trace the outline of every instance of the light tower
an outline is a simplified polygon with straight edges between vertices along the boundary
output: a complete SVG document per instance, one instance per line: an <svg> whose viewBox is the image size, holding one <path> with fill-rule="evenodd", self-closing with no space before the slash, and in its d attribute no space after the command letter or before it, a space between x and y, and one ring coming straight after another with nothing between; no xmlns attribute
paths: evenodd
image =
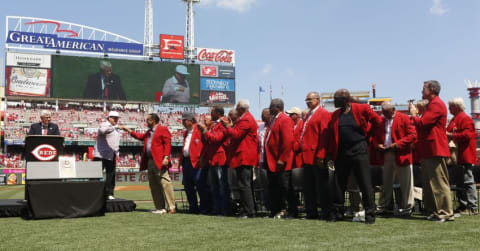
<svg viewBox="0 0 480 251"><path fill-rule="evenodd" d="M144 39L144 55L149 57L153 56L153 15L152 0L145 0L145 8Z"/></svg>
<svg viewBox="0 0 480 251"><path fill-rule="evenodd" d="M476 130L480 130L480 83L477 81L471 82L470 80L466 80L467 88L469 92L471 103L471 116L474 121L475 127Z"/></svg>
<svg viewBox="0 0 480 251"><path fill-rule="evenodd" d="M200 2L200 0L182 0L187 3L186 24L186 30L185 34L186 38L185 55L185 59L187 63L193 63L196 57L195 53L194 36L194 17L193 4L196 3Z"/></svg>

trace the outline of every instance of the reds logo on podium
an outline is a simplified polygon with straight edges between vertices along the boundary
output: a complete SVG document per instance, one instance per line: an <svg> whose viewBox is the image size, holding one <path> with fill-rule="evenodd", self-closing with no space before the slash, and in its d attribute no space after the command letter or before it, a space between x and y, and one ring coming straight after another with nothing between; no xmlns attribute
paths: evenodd
<svg viewBox="0 0 480 251"><path fill-rule="evenodd" d="M37 160L42 161L48 161L52 160L56 157L58 153L56 148L51 145L47 144L41 144L43 145L38 145L36 148L31 151L31 153Z"/></svg>

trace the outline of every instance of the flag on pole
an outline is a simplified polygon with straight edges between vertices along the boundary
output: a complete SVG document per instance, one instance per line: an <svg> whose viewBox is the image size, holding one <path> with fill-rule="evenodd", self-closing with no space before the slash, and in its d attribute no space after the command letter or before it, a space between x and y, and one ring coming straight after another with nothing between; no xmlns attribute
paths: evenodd
<svg viewBox="0 0 480 251"><path fill-rule="evenodd" d="M273 94L271 82L270 85L270 102L272 99L272 94Z"/></svg>
<svg viewBox="0 0 480 251"><path fill-rule="evenodd" d="M265 92L267 91L260 86L259 87L259 93Z"/></svg>

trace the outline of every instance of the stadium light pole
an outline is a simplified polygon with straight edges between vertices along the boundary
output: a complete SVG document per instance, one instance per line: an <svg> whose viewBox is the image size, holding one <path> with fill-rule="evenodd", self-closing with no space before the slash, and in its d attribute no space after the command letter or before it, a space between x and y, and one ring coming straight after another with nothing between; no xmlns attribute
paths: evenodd
<svg viewBox="0 0 480 251"><path fill-rule="evenodd" d="M145 0L145 13L144 34L144 56L151 57L153 56L153 13L152 0Z"/></svg>
<svg viewBox="0 0 480 251"><path fill-rule="evenodd" d="M194 33L194 17L193 4L198 2L199 4L200 0L182 0L187 4L186 21L186 28L185 37L186 35L185 57L186 63L193 63L195 60L196 54L195 56Z"/></svg>

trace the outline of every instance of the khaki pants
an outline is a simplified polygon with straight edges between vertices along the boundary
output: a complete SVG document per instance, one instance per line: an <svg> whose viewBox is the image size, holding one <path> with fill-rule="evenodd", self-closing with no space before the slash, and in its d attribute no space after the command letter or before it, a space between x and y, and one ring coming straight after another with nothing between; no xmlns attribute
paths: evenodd
<svg viewBox="0 0 480 251"><path fill-rule="evenodd" d="M422 170L423 192L423 201L426 212L432 213L439 218L448 219L453 217L453 208L447 166L445 157L432 157L422 160L421 164Z"/></svg>
<svg viewBox="0 0 480 251"><path fill-rule="evenodd" d="M394 181L400 185L400 193L401 200L399 204L400 209L412 209L414 205L413 186L413 174L412 165L398 166L395 160L395 152L391 151L387 151L384 156L383 179L383 192L380 197L380 202L379 200L380 208L386 209L390 205L392 198Z"/></svg>
<svg viewBox="0 0 480 251"><path fill-rule="evenodd" d="M158 170L153 159L149 157L148 164L148 175L149 183L154 204L157 210L163 209L170 210L175 210L175 200L174 195L173 188L170 177L168 173L168 169L164 169Z"/></svg>

